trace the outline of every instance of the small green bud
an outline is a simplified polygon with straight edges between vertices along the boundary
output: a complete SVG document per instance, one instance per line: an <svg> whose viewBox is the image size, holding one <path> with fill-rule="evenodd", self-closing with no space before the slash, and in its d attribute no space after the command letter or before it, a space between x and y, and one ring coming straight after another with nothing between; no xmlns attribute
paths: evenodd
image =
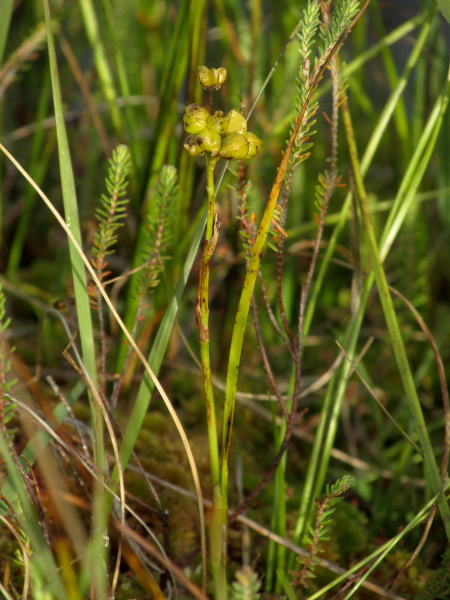
<svg viewBox="0 0 450 600"><path fill-rule="evenodd" d="M196 142L200 147L203 150L210 153L212 156L216 156L218 154L221 147L221 139L220 135L216 131L212 131L205 127L196 137Z"/></svg>
<svg viewBox="0 0 450 600"><path fill-rule="evenodd" d="M249 147L248 152L246 158L250 159L257 155L261 151L263 144L259 137L254 134L250 132L246 132L244 135L249 142Z"/></svg>
<svg viewBox="0 0 450 600"><path fill-rule="evenodd" d="M249 142L247 138L243 135L239 133L232 133L228 135L223 139L219 154L221 158L229 160L240 160L246 158L249 150Z"/></svg>
<svg viewBox="0 0 450 600"><path fill-rule="evenodd" d="M228 128L229 122L229 117L225 117L221 111L216 111L213 115L208 118L206 125L209 130L214 131L220 134L226 133Z"/></svg>
<svg viewBox="0 0 450 600"><path fill-rule="evenodd" d="M184 128L187 133L194 134L198 133L204 129L206 125L206 122L209 116L208 110L202 107L197 104L191 104L186 107L183 117Z"/></svg>
<svg viewBox="0 0 450 600"><path fill-rule="evenodd" d="M240 113L234 109L233 109L228 113L229 121L227 133L236 133L243 134L247 129L247 122L244 116Z"/></svg>
<svg viewBox="0 0 450 600"><path fill-rule="evenodd" d="M227 69L223 68L214 69L209 69L205 66L198 66L199 79L201 84L204 88L216 90L220 88L222 83L226 80L227 76Z"/></svg>
<svg viewBox="0 0 450 600"><path fill-rule="evenodd" d="M186 139L184 143L184 147L191 155L192 156L204 156L205 152L204 151L197 143L197 139L196 135L190 134Z"/></svg>

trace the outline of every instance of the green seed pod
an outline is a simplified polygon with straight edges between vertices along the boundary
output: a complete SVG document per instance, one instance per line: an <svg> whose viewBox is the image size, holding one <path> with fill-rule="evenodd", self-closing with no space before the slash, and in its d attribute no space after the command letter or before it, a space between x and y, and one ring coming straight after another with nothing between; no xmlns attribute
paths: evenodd
<svg viewBox="0 0 450 600"><path fill-rule="evenodd" d="M196 139L197 139L195 135L191 134L186 139L184 143L184 147L191 155L192 156L204 156L205 152L204 151L197 143Z"/></svg>
<svg viewBox="0 0 450 600"><path fill-rule="evenodd" d="M209 69L205 66L198 66L199 79L201 84L205 89L212 89L216 90L220 88L222 83L226 80L227 76L227 69L223 68L214 69Z"/></svg>
<svg viewBox="0 0 450 600"><path fill-rule="evenodd" d="M245 136L239 133L232 133L228 135L223 139L219 154L221 158L229 160L237 160L246 159L249 148L249 142Z"/></svg>
<svg viewBox="0 0 450 600"><path fill-rule="evenodd" d="M212 131L205 127L196 137L196 142L200 147L203 150L210 153L212 157L218 154L221 147L221 137L216 131Z"/></svg>
<svg viewBox="0 0 450 600"><path fill-rule="evenodd" d="M250 159L257 155L261 151L263 144L261 140L254 134L250 132L246 132L244 135L249 142L249 149L246 158Z"/></svg>
<svg viewBox="0 0 450 600"><path fill-rule="evenodd" d="M196 134L203 130L206 126L206 122L209 116L209 112L204 108L196 104L191 104L186 107L183 117L184 126L185 132L192 134Z"/></svg>
<svg viewBox="0 0 450 600"><path fill-rule="evenodd" d="M225 117L221 111L216 111L213 115L209 117L207 121L206 126L210 131L214 131L220 134L226 133L228 128L229 122L229 117Z"/></svg>
<svg viewBox="0 0 450 600"><path fill-rule="evenodd" d="M247 122L244 116L240 113L234 109L233 109L228 113L229 121L227 132L228 134L232 133L236 133L243 134L247 129Z"/></svg>

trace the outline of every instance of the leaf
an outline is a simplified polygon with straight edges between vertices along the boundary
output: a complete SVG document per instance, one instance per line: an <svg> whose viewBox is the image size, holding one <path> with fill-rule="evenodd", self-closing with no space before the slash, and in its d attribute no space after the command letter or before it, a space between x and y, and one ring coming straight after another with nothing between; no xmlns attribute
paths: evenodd
<svg viewBox="0 0 450 600"><path fill-rule="evenodd" d="M437 0L439 8L442 14L446 20L450 23L450 0Z"/></svg>

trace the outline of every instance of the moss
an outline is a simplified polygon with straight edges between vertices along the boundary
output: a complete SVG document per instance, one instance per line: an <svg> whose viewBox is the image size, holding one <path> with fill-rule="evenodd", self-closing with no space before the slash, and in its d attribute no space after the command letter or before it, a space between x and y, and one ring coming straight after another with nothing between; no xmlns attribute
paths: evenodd
<svg viewBox="0 0 450 600"><path fill-rule="evenodd" d="M368 522L367 516L354 505L348 502L344 501L336 505L334 514L332 516L331 531L331 535L335 540L340 555L345 558L359 554L363 549L367 547L368 539L367 531L366 527Z"/></svg>

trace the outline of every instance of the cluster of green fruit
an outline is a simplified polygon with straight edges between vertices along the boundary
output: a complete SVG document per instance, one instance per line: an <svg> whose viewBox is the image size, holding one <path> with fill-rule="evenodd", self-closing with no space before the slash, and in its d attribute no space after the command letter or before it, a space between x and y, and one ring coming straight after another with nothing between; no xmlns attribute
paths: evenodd
<svg viewBox="0 0 450 600"><path fill-rule="evenodd" d="M207 151L213 157L218 156L224 159L233 160L251 159L261 151L262 141L254 134L247 131L247 121L243 115L233 108L226 117L221 111L215 111L211 116L205 108L196 104L191 104L186 107L183 118L184 128L189 135L183 145L192 156L203 156ZM203 87L217 89L226 77L226 69L208 69L204 67L199 67L199 77ZM225 71L225 75L220 71Z"/></svg>

